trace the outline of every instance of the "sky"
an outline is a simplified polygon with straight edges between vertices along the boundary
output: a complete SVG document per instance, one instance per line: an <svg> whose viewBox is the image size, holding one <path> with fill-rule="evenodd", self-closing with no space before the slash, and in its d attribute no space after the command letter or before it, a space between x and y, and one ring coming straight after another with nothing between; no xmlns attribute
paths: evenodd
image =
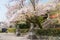
<svg viewBox="0 0 60 40"><path fill-rule="evenodd" d="M6 9L5 4L9 3L8 2L8 0L0 0L0 21L5 21L6 20L6 16L7 8Z"/></svg>
<svg viewBox="0 0 60 40"><path fill-rule="evenodd" d="M43 4L48 2L50 0L41 0L41 4L42 2Z"/></svg>
<svg viewBox="0 0 60 40"><path fill-rule="evenodd" d="M10 0L0 0L0 23L2 21L6 21L7 17L6 19L6 14L8 10L7 11L6 4L9 3ZM41 3L45 3L49 1L47 0L41 0Z"/></svg>

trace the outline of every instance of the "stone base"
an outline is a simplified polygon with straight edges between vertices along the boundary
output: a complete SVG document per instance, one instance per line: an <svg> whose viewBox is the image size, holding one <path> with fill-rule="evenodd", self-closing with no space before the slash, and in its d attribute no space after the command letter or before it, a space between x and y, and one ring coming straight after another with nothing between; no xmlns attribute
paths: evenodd
<svg viewBox="0 0 60 40"><path fill-rule="evenodd" d="M18 36L20 36L20 34L15 34Z"/></svg>
<svg viewBox="0 0 60 40"><path fill-rule="evenodd" d="M39 39L34 35L30 35L29 34L28 39Z"/></svg>
<svg viewBox="0 0 60 40"><path fill-rule="evenodd" d="M28 39L38 39L36 35L32 32L29 32L28 37Z"/></svg>

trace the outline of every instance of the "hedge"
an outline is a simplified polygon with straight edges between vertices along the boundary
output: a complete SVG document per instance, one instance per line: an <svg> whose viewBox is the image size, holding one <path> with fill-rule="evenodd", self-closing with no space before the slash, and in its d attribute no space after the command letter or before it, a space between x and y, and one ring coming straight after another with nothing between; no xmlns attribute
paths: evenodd
<svg viewBox="0 0 60 40"><path fill-rule="evenodd" d="M42 36L60 36L60 28L52 28L48 29L38 29L33 31L36 32L37 35ZM16 29L14 28L8 28L7 32L14 33L15 33ZM21 33L25 33L29 31L29 29L20 29L20 30ZM2 31L0 29L0 33L2 33Z"/></svg>
<svg viewBox="0 0 60 40"><path fill-rule="evenodd" d="M16 28L8 28L7 32L10 33L15 33L16 32ZM22 33L24 33L28 32L28 29L20 29L21 34Z"/></svg>
<svg viewBox="0 0 60 40"><path fill-rule="evenodd" d="M49 36L60 36L60 29L54 29L56 28L52 29L53 28L49 29L41 29L35 30L37 35Z"/></svg>
<svg viewBox="0 0 60 40"><path fill-rule="evenodd" d="M7 31L9 33L14 33L16 30L16 28L8 28Z"/></svg>

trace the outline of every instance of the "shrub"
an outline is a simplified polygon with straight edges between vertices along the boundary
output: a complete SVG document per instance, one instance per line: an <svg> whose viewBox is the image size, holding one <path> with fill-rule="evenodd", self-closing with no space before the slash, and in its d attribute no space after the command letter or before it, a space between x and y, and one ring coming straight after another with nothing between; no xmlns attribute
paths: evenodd
<svg viewBox="0 0 60 40"><path fill-rule="evenodd" d="M9 28L8 27L7 32L12 33L14 33L16 29L14 28Z"/></svg>
<svg viewBox="0 0 60 40"><path fill-rule="evenodd" d="M2 33L2 30L0 30L0 33Z"/></svg>
<svg viewBox="0 0 60 40"><path fill-rule="evenodd" d="M17 24L16 27L19 26L20 29L24 29L29 28L29 24Z"/></svg>
<svg viewBox="0 0 60 40"><path fill-rule="evenodd" d="M20 29L21 34L22 33L24 33L28 32L28 29Z"/></svg>
<svg viewBox="0 0 60 40"><path fill-rule="evenodd" d="M52 29L40 29L35 32L39 35L41 35L52 36L60 36L60 29L50 28Z"/></svg>

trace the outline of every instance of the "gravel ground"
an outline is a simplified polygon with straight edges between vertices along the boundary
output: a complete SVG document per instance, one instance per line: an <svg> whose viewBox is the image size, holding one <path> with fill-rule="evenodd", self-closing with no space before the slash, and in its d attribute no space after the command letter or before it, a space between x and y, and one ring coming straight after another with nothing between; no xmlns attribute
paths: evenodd
<svg viewBox="0 0 60 40"><path fill-rule="evenodd" d="M17 37L14 33L0 33L0 40L60 40L60 37L56 37L48 36L42 36L38 39L26 39L28 38L28 34L26 35Z"/></svg>
<svg viewBox="0 0 60 40"><path fill-rule="evenodd" d="M0 33L0 40L29 40L31 39L27 39L25 35L25 37L19 36L21 37L17 37L15 34L11 33Z"/></svg>

